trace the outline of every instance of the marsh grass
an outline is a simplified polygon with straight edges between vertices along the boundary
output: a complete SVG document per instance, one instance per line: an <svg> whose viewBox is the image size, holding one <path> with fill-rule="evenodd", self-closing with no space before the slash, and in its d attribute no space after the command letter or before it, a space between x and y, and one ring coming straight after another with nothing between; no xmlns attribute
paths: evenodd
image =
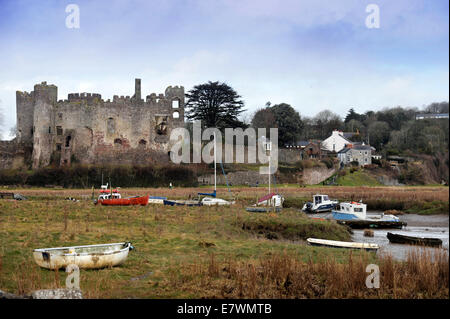
<svg viewBox="0 0 450 319"><path fill-rule="evenodd" d="M412 255L406 262L400 263L384 257L379 262L383 273L382 286L378 291L365 291L359 286L359 281L347 283L352 277L361 278L364 263L379 263L374 255L361 252L352 252L351 261L347 250L308 246L302 241L304 237L313 235L317 237L348 236L344 227L311 220L293 209L286 209L280 214L258 216L245 211L246 201L239 202L233 207L207 208L153 206L141 207L110 207L94 206L91 201L71 202L60 198L52 200L0 201L0 289L8 292L26 294L38 289L64 287L67 275L63 270L55 271L42 269L33 261L32 250L38 248L106 243L111 242L131 241L137 250L131 251L125 263L117 267L94 270L80 270L80 286L86 298L199 298L203 297L234 298L270 297L283 298L339 298L343 297L424 298L448 296L448 283L446 293L441 278L448 278L448 256L433 257L437 264L430 264L423 255ZM255 225L283 225L278 231L280 238L270 240L255 230L241 229L244 223ZM402 271L407 274L408 284L404 284ZM187 190L175 190L174 194L181 194ZM39 190L43 196L48 196L48 191ZM427 272L420 280L414 277ZM162 195L172 191L160 190ZM246 197L245 191L238 196Z"/></svg>
<svg viewBox="0 0 450 319"><path fill-rule="evenodd" d="M366 268L368 264L373 263L372 256L365 254L355 255L350 251L345 262L337 262L332 255L319 262L303 261L296 256L285 252L275 254L271 256L250 261L240 261L229 259L219 263L212 257L195 263L184 269L178 278L173 278L171 284L175 285L188 292L203 298L448 298L449 294L448 273L448 252L438 250L433 254L426 251L413 250L406 262L395 262L390 254L382 256L375 262L379 265L380 273L380 288L368 289L365 283L368 275Z"/></svg>

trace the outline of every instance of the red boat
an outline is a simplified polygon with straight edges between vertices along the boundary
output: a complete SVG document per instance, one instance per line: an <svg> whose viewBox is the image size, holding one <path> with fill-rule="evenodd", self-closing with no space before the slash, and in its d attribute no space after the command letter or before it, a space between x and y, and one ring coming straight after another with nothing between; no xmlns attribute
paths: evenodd
<svg viewBox="0 0 450 319"><path fill-rule="evenodd" d="M114 206L119 206L140 205L145 206L148 204L149 196L147 195L147 196L137 197L125 198L101 199L97 201L103 205Z"/></svg>

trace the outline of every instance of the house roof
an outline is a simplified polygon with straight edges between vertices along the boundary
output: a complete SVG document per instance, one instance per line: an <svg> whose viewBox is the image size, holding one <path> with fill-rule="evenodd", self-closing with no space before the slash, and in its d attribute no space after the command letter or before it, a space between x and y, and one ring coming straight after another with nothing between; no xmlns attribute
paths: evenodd
<svg viewBox="0 0 450 319"><path fill-rule="evenodd" d="M346 147L340 151L339 150L338 154L342 154L347 152L351 150L371 150L374 148L369 145L354 145L351 147Z"/></svg>
<svg viewBox="0 0 450 319"><path fill-rule="evenodd" d="M350 150L352 149L350 148L346 148L348 147L344 148L337 153L340 154L346 153Z"/></svg>

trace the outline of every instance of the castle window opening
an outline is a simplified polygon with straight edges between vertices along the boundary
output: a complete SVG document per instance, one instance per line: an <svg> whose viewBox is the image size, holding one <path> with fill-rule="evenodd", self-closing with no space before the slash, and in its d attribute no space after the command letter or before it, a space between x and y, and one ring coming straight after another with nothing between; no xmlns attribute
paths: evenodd
<svg viewBox="0 0 450 319"><path fill-rule="evenodd" d="M51 134L51 127L49 125L48 129L48 133Z"/></svg>
<svg viewBox="0 0 450 319"><path fill-rule="evenodd" d="M58 113L58 117L61 121L62 120L63 114L62 113Z"/></svg>
<svg viewBox="0 0 450 319"><path fill-rule="evenodd" d="M63 131L61 126L57 126L56 129L57 131L57 135L60 136L63 134Z"/></svg>
<svg viewBox="0 0 450 319"><path fill-rule="evenodd" d="M156 119L156 133L159 135L167 135L167 127L168 117L166 116L157 116Z"/></svg>
<svg viewBox="0 0 450 319"><path fill-rule="evenodd" d="M145 146L147 144L146 140L142 139L139 141L139 145L141 146Z"/></svg>
<svg viewBox="0 0 450 319"><path fill-rule="evenodd" d="M61 151L62 147L63 146L59 143L57 144L56 145L57 151Z"/></svg>
<svg viewBox="0 0 450 319"><path fill-rule="evenodd" d="M114 145L122 145L122 140L118 138L117 137L114 141Z"/></svg>
<svg viewBox="0 0 450 319"><path fill-rule="evenodd" d="M68 147L70 146L71 136L70 135L66 137L66 142L65 146Z"/></svg>
<svg viewBox="0 0 450 319"><path fill-rule="evenodd" d="M179 100L173 100L172 103L172 108L179 108Z"/></svg>
<svg viewBox="0 0 450 319"><path fill-rule="evenodd" d="M115 132L115 120L112 118L108 118L107 123L107 133L110 134L114 134Z"/></svg>
<svg viewBox="0 0 450 319"><path fill-rule="evenodd" d="M176 119L178 119L180 116L179 112L177 111L176 110L173 114L173 118Z"/></svg>

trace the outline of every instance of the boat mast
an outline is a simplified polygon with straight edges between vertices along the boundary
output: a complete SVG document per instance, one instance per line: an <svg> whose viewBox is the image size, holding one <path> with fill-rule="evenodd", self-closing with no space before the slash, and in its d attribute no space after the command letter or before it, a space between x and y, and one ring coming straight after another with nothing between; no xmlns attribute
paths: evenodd
<svg viewBox="0 0 450 319"><path fill-rule="evenodd" d="M216 132L214 132L214 191L216 192L217 175L216 174Z"/></svg>
<svg viewBox="0 0 450 319"><path fill-rule="evenodd" d="M269 153L269 189L268 193L270 194L271 190L271 142L267 142L269 143L266 143L266 151L270 152Z"/></svg>

